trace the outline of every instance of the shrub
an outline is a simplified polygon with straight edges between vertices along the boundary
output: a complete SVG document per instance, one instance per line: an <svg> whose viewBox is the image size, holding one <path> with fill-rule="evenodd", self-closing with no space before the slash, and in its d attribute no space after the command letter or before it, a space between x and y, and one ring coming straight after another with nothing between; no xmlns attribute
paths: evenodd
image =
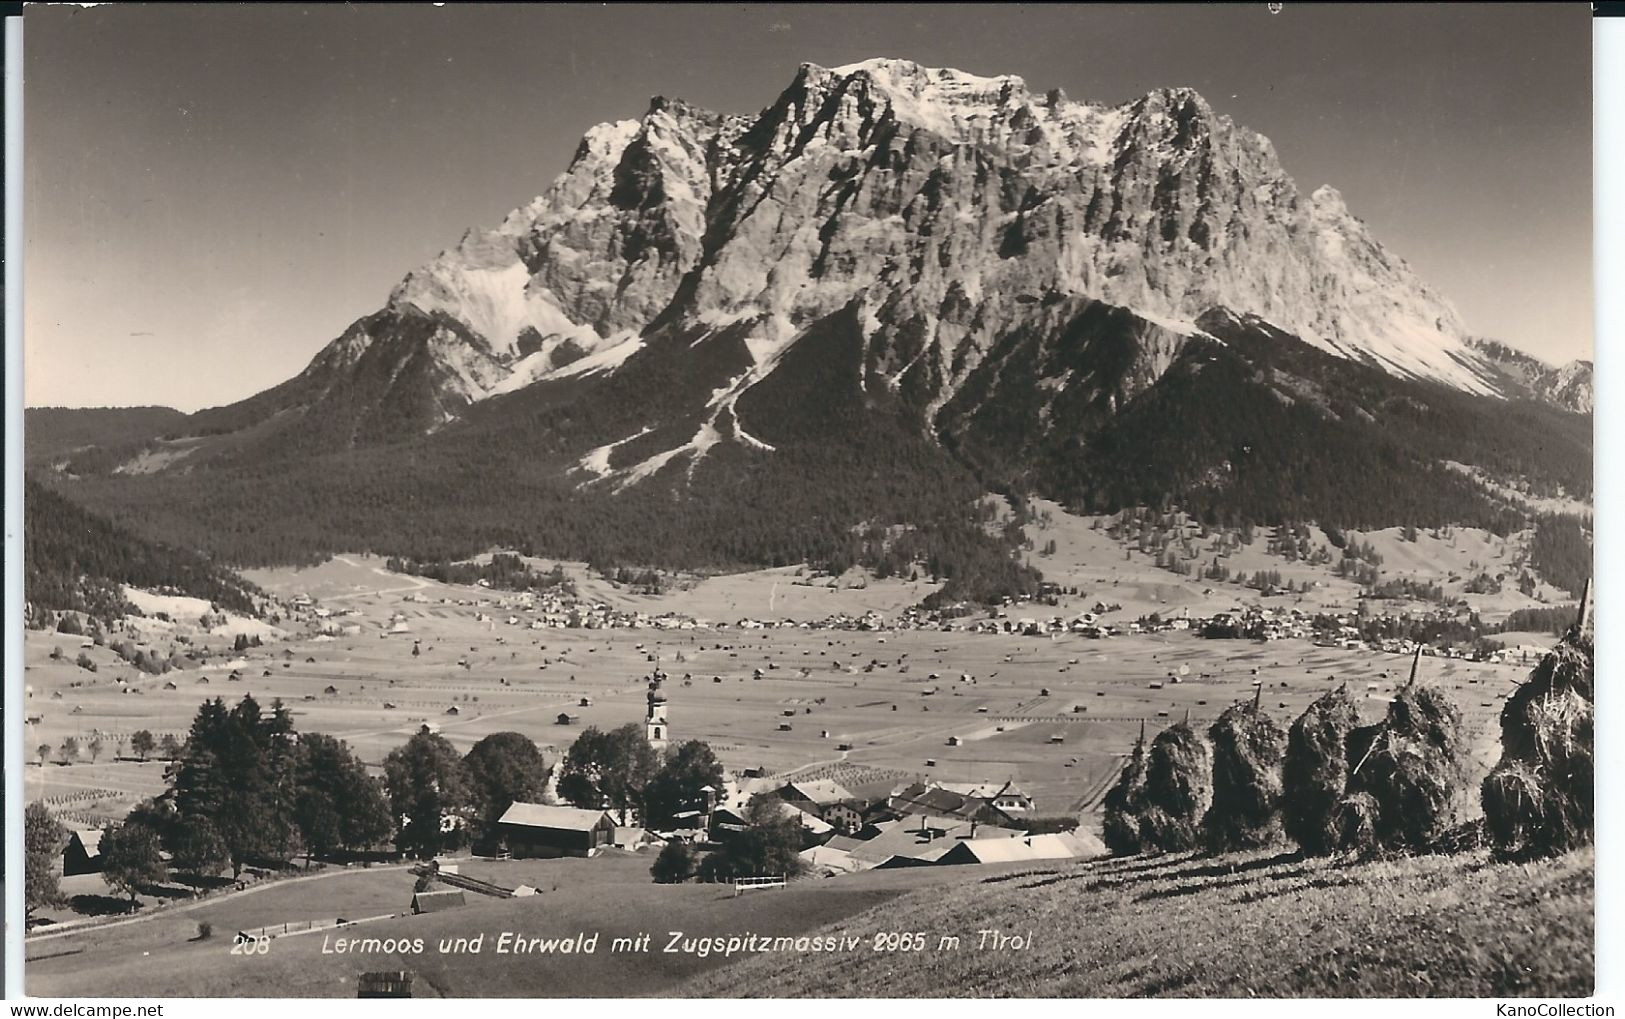
<svg viewBox="0 0 1625 1019"><path fill-rule="evenodd" d="M694 853L687 843L680 841L672 841L662 848L651 867L651 874L655 882L664 884L685 882L696 873L697 866Z"/></svg>

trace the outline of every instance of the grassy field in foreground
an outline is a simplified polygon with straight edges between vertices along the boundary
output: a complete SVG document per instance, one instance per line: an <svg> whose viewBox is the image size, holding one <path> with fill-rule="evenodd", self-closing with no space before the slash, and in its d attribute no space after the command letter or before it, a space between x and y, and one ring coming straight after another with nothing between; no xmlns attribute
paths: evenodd
<svg viewBox="0 0 1625 1019"><path fill-rule="evenodd" d="M680 992L693 996L871 997L1040 996L1088 997L1195 996L1584 996L1594 988L1594 854L1587 849L1553 861L1524 865L1492 862L1484 852L1345 865L1275 851L1210 858L1184 854L1097 861L1009 875L903 897L841 923L834 930L871 939L880 931L925 931L924 952L757 957L693 979ZM976 931L990 928L1034 938L1030 950L979 950ZM959 950L936 950L944 934L962 938Z"/></svg>
<svg viewBox="0 0 1625 1019"><path fill-rule="evenodd" d="M873 872L840 879L796 881L789 888L734 897L730 887L703 884L655 885L647 873L652 854L614 853L590 859L464 863L464 871L511 886L525 880L543 891L536 897L504 900L474 896L461 908L419 916L406 915L332 932L334 938L423 939L423 951L384 951L336 954L324 950L324 933L273 939L266 955L233 955L230 936L238 929L293 920L365 916L407 909L415 879L405 869L359 871L269 888L263 893L232 897L195 910L154 914L150 919L28 944L26 992L36 996L291 997L352 997L361 971L408 969L417 973L414 997L572 997L669 995L682 981L726 963L723 955L663 954L659 945L675 930L694 936L799 935L838 922L911 891L964 880L947 867ZM509 931L528 937L600 936L596 954L497 955L495 939ZM438 939L483 936L486 943L481 954L441 954ZM651 934L649 954L614 953L608 949L613 938ZM196 939L199 921L215 925L211 939ZM978 869L981 873L1016 872L1017 864Z"/></svg>

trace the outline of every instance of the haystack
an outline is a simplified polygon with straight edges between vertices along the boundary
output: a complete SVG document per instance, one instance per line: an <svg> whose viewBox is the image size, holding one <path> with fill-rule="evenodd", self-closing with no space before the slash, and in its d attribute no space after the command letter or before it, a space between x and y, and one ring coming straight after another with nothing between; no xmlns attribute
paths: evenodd
<svg viewBox="0 0 1625 1019"><path fill-rule="evenodd" d="M1380 805L1374 796L1364 791L1341 796L1336 802L1328 819L1326 833L1330 845L1337 849L1360 849L1369 850L1378 845L1379 837L1377 829Z"/></svg>
<svg viewBox="0 0 1625 1019"><path fill-rule="evenodd" d="M1124 765L1115 783L1103 798L1103 840L1113 855L1131 855L1141 852L1145 847L1141 845L1139 817L1144 808L1143 800L1146 769L1146 752L1145 729L1142 721L1140 736L1128 760Z"/></svg>
<svg viewBox="0 0 1625 1019"><path fill-rule="evenodd" d="M1314 701L1292 726L1288 734L1283 766L1282 817L1285 833L1308 854L1333 853L1342 843L1332 819L1345 790L1349 767L1348 738L1359 722L1356 705L1345 684Z"/></svg>
<svg viewBox="0 0 1625 1019"><path fill-rule="evenodd" d="M1550 855L1592 842L1594 831L1594 653L1589 628L1589 585L1578 622L1509 699L1501 714L1503 756L1483 782L1481 793L1487 831L1498 851L1506 855Z"/></svg>
<svg viewBox="0 0 1625 1019"><path fill-rule="evenodd" d="M1352 837L1346 816L1339 825L1344 836L1342 849L1425 850L1454 823L1459 793L1466 777L1460 712L1442 690L1416 681L1414 676L1390 704L1385 720L1377 726L1353 731L1350 738L1352 766L1346 788L1350 799L1341 813L1376 811L1359 825L1360 837ZM1353 800L1365 793L1371 802Z"/></svg>
<svg viewBox="0 0 1625 1019"><path fill-rule="evenodd" d="M1170 851L1192 849L1200 844L1202 820L1212 801L1212 760L1208 745L1186 720L1165 730L1153 740L1147 759L1144 793L1145 809L1140 818L1140 835L1144 847Z"/></svg>
<svg viewBox="0 0 1625 1019"><path fill-rule="evenodd" d="M1205 842L1210 851L1221 852L1262 847L1276 841L1281 831L1282 762L1285 734L1262 709L1257 697L1252 703L1230 706L1208 730L1212 759L1212 800L1203 822Z"/></svg>

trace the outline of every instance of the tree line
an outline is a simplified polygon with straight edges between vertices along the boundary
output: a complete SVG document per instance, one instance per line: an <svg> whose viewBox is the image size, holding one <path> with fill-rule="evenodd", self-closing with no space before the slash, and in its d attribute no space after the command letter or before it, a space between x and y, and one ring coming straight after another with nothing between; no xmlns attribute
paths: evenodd
<svg viewBox="0 0 1625 1019"><path fill-rule="evenodd" d="M391 571L423 577L449 584L471 586L483 581L493 589L522 592L533 591L550 591L569 596L576 594L574 582L569 579L560 564L555 564L551 570L544 571L533 568L520 556L509 553L494 553L486 562L457 562L445 559L422 562L393 555L386 560L386 568Z"/></svg>
<svg viewBox="0 0 1625 1019"><path fill-rule="evenodd" d="M141 890L166 881L172 872L206 880L228 870L235 881L249 865L281 866L302 855L307 860L374 851L391 843L397 852L422 858L471 845L492 852L502 848L497 821L514 802L549 802L552 771L532 740L516 732L486 735L463 755L442 736L425 727L384 758L381 778L373 776L345 741L326 734L297 732L288 709L278 700L267 709L247 695L234 706L219 698L202 703L183 742L167 735L161 745L146 729L133 734L130 747L143 761L156 751L168 760L165 793L141 803L104 832L101 847L104 881L133 904ZM645 825L667 825L685 810L708 808L707 786L714 796L724 782L723 769L707 743L689 740L659 755L636 724L612 730L584 729L559 766L558 795L576 806L615 810L625 823L633 811ZM27 897L30 911L57 901L57 861L68 832L37 802L27 812Z"/></svg>

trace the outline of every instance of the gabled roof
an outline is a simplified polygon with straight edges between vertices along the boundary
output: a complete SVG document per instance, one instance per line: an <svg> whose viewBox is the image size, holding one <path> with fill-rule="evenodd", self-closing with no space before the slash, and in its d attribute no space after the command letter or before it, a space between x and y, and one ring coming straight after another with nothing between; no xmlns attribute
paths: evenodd
<svg viewBox="0 0 1625 1019"><path fill-rule="evenodd" d="M879 864L894 857L934 860L960 842L972 840L972 824L957 819L943 818L926 819L912 817L905 820L874 826L880 831L875 837L865 840L832 839L828 844L849 852L855 860L872 865ZM1001 841L1021 833L989 825L975 825L974 839L979 842L985 839ZM926 832L921 831L921 820L925 820Z"/></svg>
<svg viewBox="0 0 1625 1019"><path fill-rule="evenodd" d="M778 801L782 806L779 812L780 816L791 816L804 827L816 835L828 834L834 830L833 826L816 815L799 807L795 804L784 801Z"/></svg>
<svg viewBox="0 0 1625 1019"><path fill-rule="evenodd" d="M864 869L864 865L859 861L854 860L849 853L844 850L821 844L802 851L798 855L811 865L846 872Z"/></svg>
<svg viewBox="0 0 1625 1019"><path fill-rule="evenodd" d="M606 811L520 802L515 801L504 813L497 823L540 828L587 831L597 827L609 816Z"/></svg>
<svg viewBox="0 0 1625 1019"><path fill-rule="evenodd" d="M72 837L77 838L87 856L94 857L100 854L99 845L103 835L103 831L99 829L85 829L72 832Z"/></svg>
<svg viewBox="0 0 1625 1019"><path fill-rule="evenodd" d="M1025 797L1027 795L1011 780L1000 782L959 783L944 782L934 783L937 788L946 789L964 796L986 799L992 799L1004 795Z"/></svg>
<svg viewBox="0 0 1625 1019"><path fill-rule="evenodd" d="M918 866L929 866L938 862L952 850L953 846L939 843L931 848L923 851L917 855L901 854L894 855L876 864L875 869L893 869L901 867Z"/></svg>
<svg viewBox="0 0 1625 1019"><path fill-rule="evenodd" d="M765 801L778 817L792 819L817 836L834 832L834 826L793 803L770 796ZM747 824L748 808L732 806L718 807L713 815L714 821L731 830L742 830Z"/></svg>
<svg viewBox="0 0 1625 1019"><path fill-rule="evenodd" d="M429 912L466 905L465 892L455 889L416 892L413 896L412 907L420 912Z"/></svg>
<svg viewBox="0 0 1625 1019"><path fill-rule="evenodd" d="M1077 837L1068 834L1048 834L1021 838L962 841L939 859L942 864L1014 862L1086 858L1104 854L1104 847L1089 836Z"/></svg>
<svg viewBox="0 0 1625 1019"><path fill-rule="evenodd" d="M729 778L725 780L723 794L720 801L720 805L743 810L754 796L761 793L768 793L782 786L782 780L774 777L761 776L757 777Z"/></svg>
<svg viewBox="0 0 1625 1019"><path fill-rule="evenodd" d="M802 798L821 806L855 798L852 793L839 783L829 779L791 781L782 788L784 792L794 791Z"/></svg>

